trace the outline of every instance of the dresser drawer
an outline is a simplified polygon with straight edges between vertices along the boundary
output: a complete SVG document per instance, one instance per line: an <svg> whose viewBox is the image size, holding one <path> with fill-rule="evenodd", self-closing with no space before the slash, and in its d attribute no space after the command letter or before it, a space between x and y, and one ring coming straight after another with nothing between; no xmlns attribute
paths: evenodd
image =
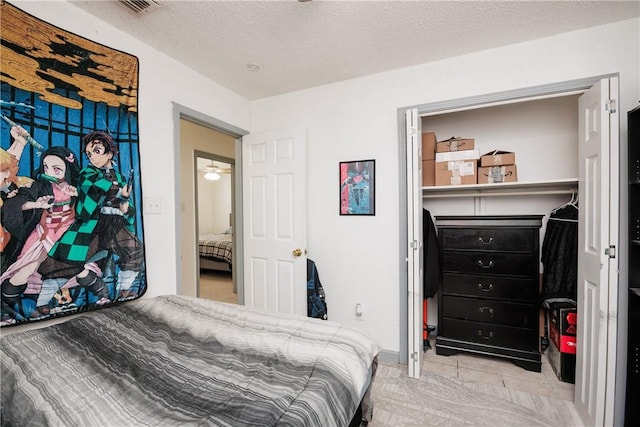
<svg viewBox="0 0 640 427"><path fill-rule="evenodd" d="M455 295L477 297L527 301L536 300L538 287L535 281L530 277L508 277L481 275L474 275L451 273L443 273L442 290L442 295Z"/></svg>
<svg viewBox="0 0 640 427"><path fill-rule="evenodd" d="M443 249L463 249L489 251L533 251L537 250L536 244L539 230L526 228L520 229L516 228L510 229L486 228L464 228L458 229L454 228L450 229L445 228L438 231Z"/></svg>
<svg viewBox="0 0 640 427"><path fill-rule="evenodd" d="M514 303L505 301L486 299L481 299L446 296L443 299L443 316L449 318L474 321L526 328L532 328L536 327L539 321L538 314L533 304Z"/></svg>
<svg viewBox="0 0 640 427"><path fill-rule="evenodd" d="M448 338L494 346L510 348L528 351L539 351L539 339L537 329L531 329L519 328L488 323L476 322L456 319L444 318L439 333Z"/></svg>
<svg viewBox="0 0 640 427"><path fill-rule="evenodd" d="M443 262L442 260L443 271L450 272L459 272L481 274L498 274L511 275L530 276L535 272L538 265L538 257L536 253L504 253L500 252L490 253L476 251L460 252L444 251Z"/></svg>

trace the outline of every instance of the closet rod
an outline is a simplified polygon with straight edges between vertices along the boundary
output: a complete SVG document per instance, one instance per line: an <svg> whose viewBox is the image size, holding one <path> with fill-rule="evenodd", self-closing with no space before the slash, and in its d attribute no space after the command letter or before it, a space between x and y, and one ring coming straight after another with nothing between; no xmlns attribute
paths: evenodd
<svg viewBox="0 0 640 427"><path fill-rule="evenodd" d="M469 197L483 197L506 196L523 196L546 195L573 194L576 190L568 189L561 190L553 190L523 191L501 192L458 192L447 194L448 193L428 194L423 194L423 199L430 198L446 198Z"/></svg>

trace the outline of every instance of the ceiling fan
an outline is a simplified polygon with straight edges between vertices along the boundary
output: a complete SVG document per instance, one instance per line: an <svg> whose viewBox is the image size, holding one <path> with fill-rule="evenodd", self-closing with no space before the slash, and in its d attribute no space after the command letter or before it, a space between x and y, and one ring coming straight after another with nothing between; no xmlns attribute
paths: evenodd
<svg viewBox="0 0 640 427"><path fill-rule="evenodd" d="M230 165L226 164L222 165L216 162L212 161L211 160L210 164L202 167L198 170L204 173L204 178L208 180L214 181L220 179L220 174L231 174L231 169Z"/></svg>

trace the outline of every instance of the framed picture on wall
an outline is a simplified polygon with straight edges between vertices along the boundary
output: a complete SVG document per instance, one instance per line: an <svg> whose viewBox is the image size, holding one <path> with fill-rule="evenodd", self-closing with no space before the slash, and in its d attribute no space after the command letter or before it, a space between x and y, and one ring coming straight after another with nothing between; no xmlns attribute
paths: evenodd
<svg viewBox="0 0 640 427"><path fill-rule="evenodd" d="M375 215L375 160L346 161L339 163L340 189L340 215Z"/></svg>

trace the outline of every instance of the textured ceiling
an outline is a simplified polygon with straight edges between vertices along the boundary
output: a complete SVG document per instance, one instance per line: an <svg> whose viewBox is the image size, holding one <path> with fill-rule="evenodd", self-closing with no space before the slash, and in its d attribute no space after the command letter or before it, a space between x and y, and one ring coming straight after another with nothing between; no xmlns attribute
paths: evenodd
<svg viewBox="0 0 640 427"><path fill-rule="evenodd" d="M249 100L253 100L384 71L433 61L640 16L640 1L415 1L317 0L302 2L294 0L272 1L158 1L160 6L150 12L136 14L118 1L72 1L75 5L172 57ZM247 64L259 64L259 71L249 71Z"/></svg>

